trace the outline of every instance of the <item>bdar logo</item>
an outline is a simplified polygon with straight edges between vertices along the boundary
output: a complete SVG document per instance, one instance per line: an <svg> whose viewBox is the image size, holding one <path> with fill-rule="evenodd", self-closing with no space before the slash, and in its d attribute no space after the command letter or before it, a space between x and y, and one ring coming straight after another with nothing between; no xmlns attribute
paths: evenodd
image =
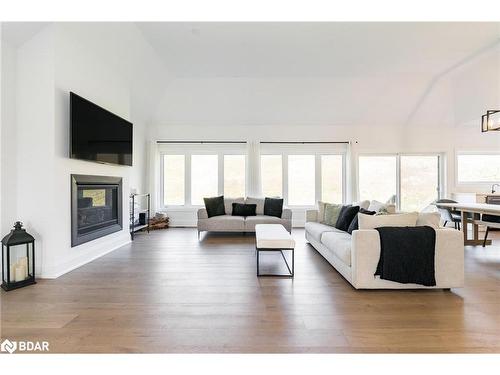
<svg viewBox="0 0 500 375"><path fill-rule="evenodd" d="M7 339L5 340L4 340L0 346L0 351L5 352L7 352L11 354L16 351L17 347L17 343L11 341Z"/></svg>

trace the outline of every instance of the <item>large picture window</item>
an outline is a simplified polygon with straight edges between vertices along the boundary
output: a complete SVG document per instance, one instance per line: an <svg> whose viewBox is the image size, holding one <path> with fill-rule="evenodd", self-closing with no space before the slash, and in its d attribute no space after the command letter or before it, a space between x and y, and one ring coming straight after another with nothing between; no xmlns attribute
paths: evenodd
<svg viewBox="0 0 500 375"><path fill-rule="evenodd" d="M440 165L441 155L396 155L364 155L359 157L358 170L359 200L377 200L381 202L395 202L401 211L420 211L439 198L442 177Z"/></svg>
<svg viewBox="0 0 500 375"><path fill-rule="evenodd" d="M315 155L288 155L288 205L311 206L315 204Z"/></svg>
<svg viewBox="0 0 500 375"><path fill-rule="evenodd" d="M397 192L397 158L395 155L387 156L368 156L359 156L359 171L358 176L359 200L376 200L382 202L388 201L394 198Z"/></svg>
<svg viewBox="0 0 500 375"><path fill-rule="evenodd" d="M264 196L271 197L283 197L283 192L282 188L283 186L283 178L282 173L283 169L282 160L282 155L261 155L261 170L262 192Z"/></svg>
<svg viewBox="0 0 500 375"><path fill-rule="evenodd" d="M161 158L161 200L164 206L199 206L204 204L203 198L224 195L228 197L244 197L246 193L246 171L247 165L245 152L246 144L194 144L168 144L159 146Z"/></svg>
<svg viewBox="0 0 500 375"><path fill-rule="evenodd" d="M212 197L218 195L218 155L191 155L191 205L204 205L203 197Z"/></svg>
<svg viewBox="0 0 500 375"><path fill-rule="evenodd" d="M335 203L342 203L345 199L345 155L347 151L347 145L343 144L306 144L265 144L261 151L261 179L262 195L267 196L282 196L287 206L304 207L314 206L318 200Z"/></svg>
<svg viewBox="0 0 500 375"><path fill-rule="evenodd" d="M164 171L163 176L163 193L164 205L185 205L185 155L164 155L163 158Z"/></svg>
<svg viewBox="0 0 500 375"><path fill-rule="evenodd" d="M343 155L321 155L321 200L325 202L343 202Z"/></svg>
<svg viewBox="0 0 500 375"><path fill-rule="evenodd" d="M459 183L500 183L500 154L464 154L457 154L457 179Z"/></svg>
<svg viewBox="0 0 500 375"><path fill-rule="evenodd" d="M400 180L400 207L402 211L420 211L439 198L439 189L440 185L439 180L439 156L433 155L428 156L424 155L402 155L400 158Z"/></svg>
<svg viewBox="0 0 500 375"><path fill-rule="evenodd" d="M246 155L224 155L224 196L236 198L237 197L245 197L245 182L246 180L245 175Z"/></svg>

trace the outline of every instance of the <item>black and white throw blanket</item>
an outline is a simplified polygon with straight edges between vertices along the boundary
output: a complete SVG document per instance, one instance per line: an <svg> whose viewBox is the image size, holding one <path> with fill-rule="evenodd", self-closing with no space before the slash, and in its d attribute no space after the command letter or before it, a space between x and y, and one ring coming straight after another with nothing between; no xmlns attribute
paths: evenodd
<svg viewBox="0 0 500 375"><path fill-rule="evenodd" d="M380 227L375 229L379 232L381 249L380 257L375 275L383 279L403 283L411 283L420 284L426 286L435 286L435 254L436 232L432 227L426 226L420 226L418 227Z"/></svg>

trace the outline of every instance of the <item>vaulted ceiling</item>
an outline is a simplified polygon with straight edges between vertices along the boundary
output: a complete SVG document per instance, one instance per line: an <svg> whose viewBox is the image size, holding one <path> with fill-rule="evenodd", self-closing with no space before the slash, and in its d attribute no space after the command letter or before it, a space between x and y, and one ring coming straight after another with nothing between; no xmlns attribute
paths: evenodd
<svg viewBox="0 0 500 375"><path fill-rule="evenodd" d="M181 77L335 77L411 74L425 74L436 75L448 69L457 63L491 47L500 41L500 23L363 23L139 23L138 26L175 75Z"/></svg>
<svg viewBox="0 0 500 375"><path fill-rule="evenodd" d="M64 35L70 31L74 38L86 41L91 49L134 82L133 105L149 116L153 124L226 125L244 124L249 125L295 124L306 125L431 125L475 125L486 108L500 108L500 23L286 23L138 23L132 24L114 23L81 23L73 27L66 23ZM40 23L3 24L2 37L17 47L45 25Z"/></svg>
<svg viewBox="0 0 500 375"><path fill-rule="evenodd" d="M500 96L500 23L346 23L137 23L139 28L173 75L178 78L167 89L155 115L155 122L182 124L263 124L391 125L420 124L428 125L445 124L452 125L475 124L481 113L490 106L498 107Z"/></svg>

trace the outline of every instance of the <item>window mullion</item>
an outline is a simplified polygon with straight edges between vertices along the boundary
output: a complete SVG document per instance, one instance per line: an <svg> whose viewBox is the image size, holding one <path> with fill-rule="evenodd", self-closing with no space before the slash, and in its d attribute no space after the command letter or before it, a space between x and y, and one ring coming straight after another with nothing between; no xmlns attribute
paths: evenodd
<svg viewBox="0 0 500 375"><path fill-rule="evenodd" d="M283 194L284 204L288 206L288 158L288 154L283 152L282 157L282 190Z"/></svg>
<svg viewBox="0 0 500 375"><path fill-rule="evenodd" d="M317 153L315 155L315 203L321 200L322 200L322 165L321 154Z"/></svg>
<svg viewBox="0 0 500 375"><path fill-rule="evenodd" d="M191 154L186 152L185 157L185 187L184 185L185 193L185 205L191 206Z"/></svg>
<svg viewBox="0 0 500 375"><path fill-rule="evenodd" d="M224 153L219 151L218 156L218 195L223 195L224 193Z"/></svg>

